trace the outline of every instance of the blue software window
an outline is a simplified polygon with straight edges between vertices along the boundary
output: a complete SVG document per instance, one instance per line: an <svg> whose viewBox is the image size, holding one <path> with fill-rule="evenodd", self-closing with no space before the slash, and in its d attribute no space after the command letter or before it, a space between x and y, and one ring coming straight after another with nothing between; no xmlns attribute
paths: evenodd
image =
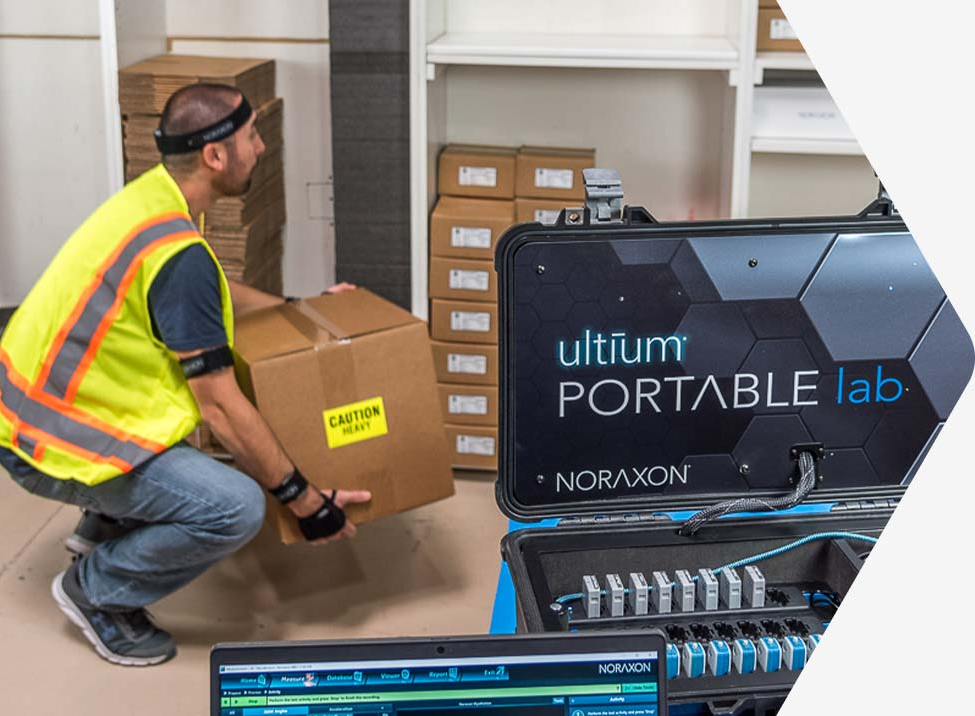
<svg viewBox="0 0 975 716"><path fill-rule="evenodd" d="M316 714L359 716L462 716L478 710L485 716L658 716L657 652L631 652L627 653L539 655L494 658L489 662L473 658L326 663L252 664L221 666L219 676L221 716L305 716Z"/></svg>

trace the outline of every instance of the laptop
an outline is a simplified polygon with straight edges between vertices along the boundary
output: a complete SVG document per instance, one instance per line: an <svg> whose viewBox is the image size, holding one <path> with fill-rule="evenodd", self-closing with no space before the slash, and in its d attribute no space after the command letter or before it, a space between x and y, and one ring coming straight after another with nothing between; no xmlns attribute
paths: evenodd
<svg viewBox="0 0 975 716"><path fill-rule="evenodd" d="M218 644L211 652L210 716L307 716L329 714L348 716L605 716L667 716L665 640L661 632L644 630L624 632L600 632L541 635L236 644Z"/></svg>

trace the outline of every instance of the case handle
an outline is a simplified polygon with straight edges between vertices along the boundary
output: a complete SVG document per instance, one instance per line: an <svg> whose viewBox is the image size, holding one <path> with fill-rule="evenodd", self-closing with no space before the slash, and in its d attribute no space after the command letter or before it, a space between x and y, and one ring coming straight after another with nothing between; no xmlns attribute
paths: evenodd
<svg viewBox="0 0 975 716"><path fill-rule="evenodd" d="M710 701L706 703L708 713L714 716L737 716L745 711L746 709L751 707L752 699L748 698L740 698L735 700L721 701Z"/></svg>

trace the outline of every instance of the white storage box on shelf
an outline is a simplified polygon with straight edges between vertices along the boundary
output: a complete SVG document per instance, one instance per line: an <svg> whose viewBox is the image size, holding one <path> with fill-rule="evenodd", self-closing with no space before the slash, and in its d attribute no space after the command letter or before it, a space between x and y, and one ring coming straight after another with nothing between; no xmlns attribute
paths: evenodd
<svg viewBox="0 0 975 716"><path fill-rule="evenodd" d="M862 150L826 89L819 87L757 87L754 94L752 152L862 155Z"/></svg>

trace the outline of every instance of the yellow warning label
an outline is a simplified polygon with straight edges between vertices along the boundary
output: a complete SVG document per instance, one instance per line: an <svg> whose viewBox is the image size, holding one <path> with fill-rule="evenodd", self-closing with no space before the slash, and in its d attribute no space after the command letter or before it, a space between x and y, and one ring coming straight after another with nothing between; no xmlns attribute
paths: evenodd
<svg viewBox="0 0 975 716"><path fill-rule="evenodd" d="M330 448L336 448L388 434L388 429L383 399L379 396L323 411L327 442Z"/></svg>

